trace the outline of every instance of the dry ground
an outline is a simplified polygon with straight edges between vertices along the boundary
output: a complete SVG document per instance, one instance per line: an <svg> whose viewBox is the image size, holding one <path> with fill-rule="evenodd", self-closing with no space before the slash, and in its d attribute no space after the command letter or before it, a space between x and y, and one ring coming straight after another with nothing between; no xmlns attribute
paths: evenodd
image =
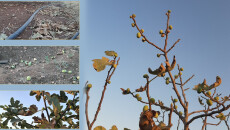
<svg viewBox="0 0 230 130"><path fill-rule="evenodd" d="M75 84L80 83L76 76L79 76L79 47L67 46L24 46L0 46L0 60L6 60L10 61L6 64L0 64L0 84ZM31 76L31 80L27 80L27 76Z"/></svg>
<svg viewBox="0 0 230 130"><path fill-rule="evenodd" d="M11 34L13 33L24 24L33 13L38 9L46 5L51 5L46 8L42 9L34 18L32 22L29 25L16 39L20 39L41 40L51 40L66 39L70 39L79 29L79 1L70 1L60 2L62 1L54 2L56 1L50 2L49 1L43 2L34 2L26 1L28 2L8 1L0 1L0 39L3 40ZM76 38L79 39L79 36Z"/></svg>

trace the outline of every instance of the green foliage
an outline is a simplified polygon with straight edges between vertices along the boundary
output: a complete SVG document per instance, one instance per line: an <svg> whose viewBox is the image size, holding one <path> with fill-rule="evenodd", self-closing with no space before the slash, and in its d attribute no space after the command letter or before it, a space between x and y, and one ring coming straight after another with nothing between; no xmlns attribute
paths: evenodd
<svg viewBox="0 0 230 130"><path fill-rule="evenodd" d="M44 107L39 110L38 109L36 105L31 105L28 107L24 107L22 103L21 104L19 100L16 100L12 97L10 100L10 105L0 105L0 109L1 108L5 111L0 114L0 128L9 129L10 129L9 124L10 123L14 128L19 129L33 129L37 128L41 129L68 128L79 128L79 104L78 106L79 98L78 96L79 92L77 91L62 91L61 90L59 94L53 93L52 96L49 92L41 91L31 91L29 96L35 96L35 97L37 101L41 101L41 96L44 102ZM26 116L33 118L33 123L29 122L23 118L21 117ZM41 112L41 117L35 116L34 115L34 114L40 112ZM68 99L68 96L65 95L69 93L73 97L69 96L72 99Z"/></svg>

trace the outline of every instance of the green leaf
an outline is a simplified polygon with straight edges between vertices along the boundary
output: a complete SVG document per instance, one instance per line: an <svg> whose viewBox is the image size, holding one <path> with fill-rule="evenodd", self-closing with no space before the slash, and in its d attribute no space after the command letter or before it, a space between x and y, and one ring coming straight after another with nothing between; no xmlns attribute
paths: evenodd
<svg viewBox="0 0 230 130"><path fill-rule="evenodd" d="M60 91L60 100L59 98L60 102L65 103L68 99L68 98L65 93L64 91Z"/></svg>
<svg viewBox="0 0 230 130"><path fill-rule="evenodd" d="M52 103L55 117L56 115L57 117L60 110L60 103L58 97L58 95L57 97L56 95L52 97Z"/></svg>
<svg viewBox="0 0 230 130"><path fill-rule="evenodd" d="M47 99L50 104L52 104L55 117L56 115L57 117L60 110L61 106L60 108L60 104L59 100L58 95L54 94L50 96L51 95L46 94Z"/></svg>
<svg viewBox="0 0 230 130"><path fill-rule="evenodd" d="M112 61L111 63L108 58L104 57L101 58L103 59L95 59L91 61L95 62L93 64L94 69L98 72L99 72L105 69L107 65L112 65Z"/></svg>
<svg viewBox="0 0 230 130"><path fill-rule="evenodd" d="M11 118L11 121L12 123L19 122L22 120L20 119L13 118L12 120Z"/></svg>
<svg viewBox="0 0 230 130"><path fill-rule="evenodd" d="M15 98L11 97L10 102L13 107L14 105L14 99Z"/></svg>
<svg viewBox="0 0 230 130"><path fill-rule="evenodd" d="M105 51L105 54L108 56L114 56L118 54L114 51Z"/></svg>
<svg viewBox="0 0 230 130"><path fill-rule="evenodd" d="M95 130L107 130L102 126L98 126L93 129Z"/></svg>

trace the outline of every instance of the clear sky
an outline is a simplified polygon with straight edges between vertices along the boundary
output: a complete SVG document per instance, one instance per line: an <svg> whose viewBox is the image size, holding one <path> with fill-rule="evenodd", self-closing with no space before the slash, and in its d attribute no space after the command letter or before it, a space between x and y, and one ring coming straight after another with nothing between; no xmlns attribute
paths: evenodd
<svg viewBox="0 0 230 130"><path fill-rule="evenodd" d="M81 52L81 77L85 77L83 82L88 81L94 85L90 92L89 110L90 122L93 119L99 100L108 68L104 71L100 72L96 72L92 67L93 59L101 58L106 50L115 50L121 58L120 63L114 75L111 80L111 85L108 86L103 104L97 120L94 126L102 125L109 130L112 125L116 125L118 129L129 128L133 130L137 130L140 114L144 105L138 102L129 95L127 96L122 95L120 88L129 88L133 91L145 83L145 79L142 78L143 74L147 73L147 68L150 67L154 69L158 67L164 58L157 58L156 54L160 52L148 44L143 43L136 36L137 30L131 27L132 20L128 17L135 12L138 25L145 30L144 34L153 42L162 47L164 46L164 40L158 33L160 29L165 29L166 23L166 16L165 14L168 9L172 10L170 24L174 27L169 36L169 47L179 38L181 39L177 46L169 54L170 62L175 54L178 63L184 68L183 79L185 80L195 73L195 76L185 87L193 88L193 86L202 82L205 77L208 84L213 84L218 74L222 79L222 84L218 87L218 92L228 96L230 90L229 85L230 69L228 64L230 63L229 59L230 53L229 49L230 33L230 20L229 13L230 1L224 0L219 1L213 0L205 0L201 1L195 0L191 1L177 0L178 1L166 0L160 1L146 0L142 1L138 0L118 0L114 1L102 0L91 1L87 0L82 0L80 4L81 8L81 36L80 40ZM168 107L170 103L170 96L176 97L170 85L166 85L163 79L159 78L152 83L149 94L157 100L161 99ZM198 94L191 89L185 92L190 103L189 111L202 109L197 101ZM201 129L202 120L196 120L190 126L191 129ZM81 123L86 129L84 114L84 108L85 94L81 106L81 117L84 118ZM173 114L173 125L172 129L176 129L178 117ZM218 129L227 129L223 122ZM208 130L214 130L218 128L214 126L209 126ZM177 109L182 110L182 108L179 104ZM159 107L153 107L153 109L159 110ZM147 100L146 99L142 93L143 100ZM177 73L173 70L173 75Z"/></svg>

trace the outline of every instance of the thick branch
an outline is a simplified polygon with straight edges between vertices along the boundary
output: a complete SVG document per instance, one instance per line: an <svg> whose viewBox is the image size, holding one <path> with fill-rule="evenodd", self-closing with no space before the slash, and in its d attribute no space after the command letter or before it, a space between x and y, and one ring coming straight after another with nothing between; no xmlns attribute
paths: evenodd
<svg viewBox="0 0 230 130"><path fill-rule="evenodd" d="M191 119L189 119L191 120L187 122L188 125L196 119L207 116L210 116L214 114L223 112L224 111L229 109L230 107L230 105L227 106L222 108L222 109L210 112L210 113L198 115L194 117Z"/></svg>

